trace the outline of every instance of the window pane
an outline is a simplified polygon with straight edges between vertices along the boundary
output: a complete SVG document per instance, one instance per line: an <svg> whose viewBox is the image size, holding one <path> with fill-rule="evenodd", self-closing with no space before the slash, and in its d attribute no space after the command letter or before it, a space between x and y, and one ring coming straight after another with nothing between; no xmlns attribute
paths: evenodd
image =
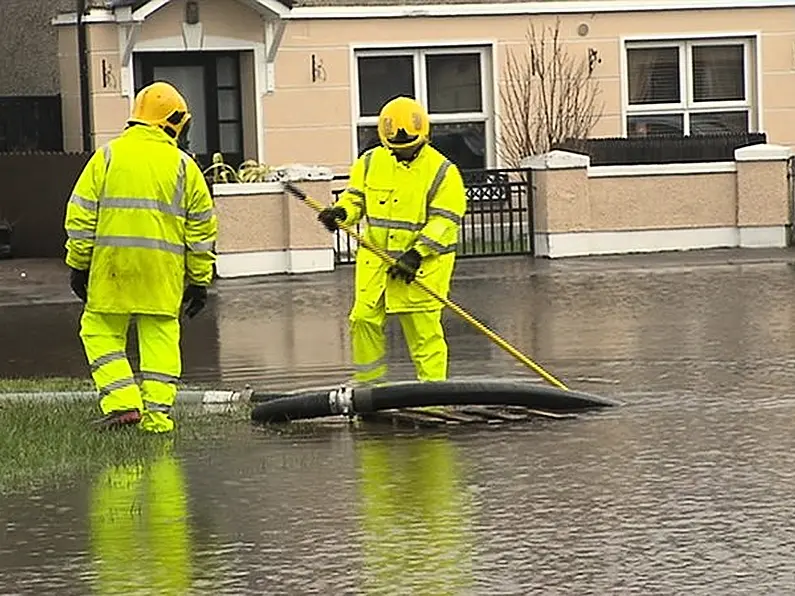
<svg viewBox="0 0 795 596"><path fill-rule="evenodd" d="M486 167L486 138L484 122L473 122L469 123L439 123L431 125L431 144L462 169L481 169ZM358 126L358 153L359 157L365 150L380 145L376 126Z"/></svg>
<svg viewBox="0 0 795 596"><path fill-rule="evenodd" d="M695 46L692 51L693 61L693 93L694 101L720 101L745 100L744 48L742 45L717 45L715 46Z"/></svg>
<svg viewBox="0 0 795 596"><path fill-rule="evenodd" d="M208 142L206 125L207 121L207 111L205 91L205 70L203 66L193 65L189 66L156 66L153 70L154 80L163 80L169 82L177 88L185 98L192 114L192 118L188 136L190 150L198 154L206 154L208 150Z"/></svg>
<svg viewBox="0 0 795 596"><path fill-rule="evenodd" d="M415 97L414 86L414 79L413 56L382 56L358 57L359 93L359 108L361 116L376 116L387 101L401 95Z"/></svg>
<svg viewBox="0 0 795 596"><path fill-rule="evenodd" d="M627 50L627 54L629 93L629 104L679 103L681 99L679 61L679 47L644 48L632 49Z"/></svg>
<svg viewBox="0 0 795 596"><path fill-rule="evenodd" d="M431 139L433 146L441 152L461 169L481 169L486 167L486 128L484 122L472 122L468 123L446 123L431 124Z"/></svg>
<svg viewBox="0 0 795 596"><path fill-rule="evenodd" d="M377 131L377 127L373 125L374 126L359 126L357 131L358 139L358 156L359 156L369 149L380 145L380 140Z"/></svg>
<svg viewBox="0 0 795 596"><path fill-rule="evenodd" d="M481 112L482 106L480 53L468 53L466 54L431 55L426 56L428 109L432 113Z"/></svg>
<svg viewBox="0 0 795 596"><path fill-rule="evenodd" d="M218 118L221 120L239 120L239 100L237 90L218 90Z"/></svg>
<svg viewBox="0 0 795 596"><path fill-rule="evenodd" d="M691 113L690 118L690 134L695 135L737 133L744 133L748 132L748 110L732 111L708 113Z"/></svg>
<svg viewBox="0 0 795 596"><path fill-rule="evenodd" d="M235 59L230 56L222 56L217 58L216 64L217 72L217 84L220 86L228 86L232 87L237 86L237 78L235 70Z"/></svg>
<svg viewBox="0 0 795 596"><path fill-rule="evenodd" d="M221 153L237 153L241 152L241 145L239 123L219 123L220 149Z"/></svg>
<svg viewBox="0 0 795 596"><path fill-rule="evenodd" d="M627 123L628 137L641 137L648 136L669 135L684 136L684 114L678 114L654 115L635 115L627 117Z"/></svg>

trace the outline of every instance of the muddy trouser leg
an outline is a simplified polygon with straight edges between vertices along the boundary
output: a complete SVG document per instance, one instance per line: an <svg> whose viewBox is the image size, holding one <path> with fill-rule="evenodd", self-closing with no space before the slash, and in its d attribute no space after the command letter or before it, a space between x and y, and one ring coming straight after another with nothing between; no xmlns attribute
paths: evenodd
<svg viewBox="0 0 795 596"><path fill-rule="evenodd" d="M448 363L448 348L441 320L442 310L400 313L399 318L410 355L415 366L418 381L443 381L447 379Z"/></svg>
<svg viewBox="0 0 795 596"><path fill-rule="evenodd" d="M130 316L125 314L104 314L85 310L81 318L80 336L91 370L92 377L100 395L100 406L104 415L111 412L135 409L141 411L143 406L140 390L135 381L126 353L127 338Z"/></svg>
<svg viewBox="0 0 795 596"><path fill-rule="evenodd" d="M180 329L179 319L170 316L150 315L137 315L137 322L144 409L143 416L140 426L144 431L159 432L168 432L174 429L174 422L170 415L177 393L177 386L181 374Z"/></svg>
<svg viewBox="0 0 795 596"><path fill-rule="evenodd" d="M349 316L354 368L355 366L354 381L361 384L374 384L383 379L387 374L385 325L386 321L385 298L383 293L377 303L371 307L358 300L355 303Z"/></svg>

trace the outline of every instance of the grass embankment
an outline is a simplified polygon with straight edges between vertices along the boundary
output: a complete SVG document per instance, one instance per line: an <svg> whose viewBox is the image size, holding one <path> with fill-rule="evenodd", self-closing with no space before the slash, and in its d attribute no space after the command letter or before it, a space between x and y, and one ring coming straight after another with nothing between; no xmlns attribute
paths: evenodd
<svg viewBox="0 0 795 596"><path fill-rule="evenodd" d="M0 378L0 393L52 392L73 392L93 391L94 387L91 379L85 379L62 377L54 377L39 379L16 378L8 379Z"/></svg>
<svg viewBox="0 0 795 596"><path fill-rule="evenodd" d="M230 407L219 413L209 413L196 406L177 407L174 416L177 425L175 431L166 435L154 435L132 428L104 432L92 427L91 422L100 415L97 400L56 400L34 398L0 400L0 494L46 486L56 486L74 477L118 463L147 459L159 453L165 441L174 441L174 446L182 451L217 438L222 439L249 425L249 409L243 405ZM0 392L22 392L83 391L92 389L91 383L73 379L49 379L45 380L0 380Z"/></svg>

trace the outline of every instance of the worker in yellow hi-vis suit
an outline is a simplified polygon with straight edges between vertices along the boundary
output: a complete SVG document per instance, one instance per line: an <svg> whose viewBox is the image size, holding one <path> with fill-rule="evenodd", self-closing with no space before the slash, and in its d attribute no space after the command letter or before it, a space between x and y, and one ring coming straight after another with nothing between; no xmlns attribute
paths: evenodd
<svg viewBox="0 0 795 596"><path fill-rule="evenodd" d="M372 252L360 246L357 253L355 276L355 299L350 315L353 359L356 370L354 381L361 384L377 383L387 374L385 330L386 314L397 313L419 381L441 381L447 379L448 349L441 320L443 305L412 282L415 277L446 298L454 268L459 228L466 209L466 192L461 175L457 167L429 144L430 128L428 114L418 102L406 97L399 97L385 104L379 115L378 128L381 145L364 153L352 166L348 185L335 204L322 211L318 217L330 232L336 231L340 222L350 227L364 218L366 225L365 238L397 259L398 263L390 268Z"/></svg>
<svg viewBox="0 0 795 596"><path fill-rule="evenodd" d="M359 511L362 527L363 573L361 590L363 594L391 596L416 594L440 596L472 593L474 586L472 567L473 546L472 519L474 508L465 484L462 480L454 446L448 437L414 437L376 436L356 441Z"/></svg>
<svg viewBox="0 0 795 596"><path fill-rule="evenodd" d="M93 486L90 513L90 546L95 569L94 592L98 594L149 594L161 596L181 596L190 592L193 581L192 554L189 517L186 489L180 463L170 452L170 445L166 445L164 452L153 461L110 466L100 474Z"/></svg>
<svg viewBox="0 0 795 596"><path fill-rule="evenodd" d="M74 187L66 209L66 263L71 269L71 288L84 303L80 334L100 397L100 404L104 417L97 422L105 428L136 424L146 431L167 432L175 428L170 413L175 400L181 370L180 335L180 308L191 319L205 306L208 286L212 283L217 224L212 197L199 167L183 149L191 117L185 99L169 83L157 82L138 92L126 130L93 154ZM142 383L138 387L125 352L129 324L133 315L137 321Z"/></svg>

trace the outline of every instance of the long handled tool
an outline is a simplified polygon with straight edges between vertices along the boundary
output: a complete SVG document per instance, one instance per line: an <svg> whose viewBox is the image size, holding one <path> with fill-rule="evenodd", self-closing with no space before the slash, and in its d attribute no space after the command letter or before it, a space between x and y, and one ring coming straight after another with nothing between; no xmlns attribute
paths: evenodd
<svg viewBox="0 0 795 596"><path fill-rule="evenodd" d="M525 365L533 370L553 386L568 391L568 387L522 353L459 306L447 298L440 295L416 277L414 282L422 289L450 309L508 353ZM343 230L363 246L375 254L389 265L394 265L397 261L383 250L373 245L348 226L340 225ZM301 189L289 181L282 182L286 190L301 200L317 212L323 211L324 206L316 200L309 196Z"/></svg>

